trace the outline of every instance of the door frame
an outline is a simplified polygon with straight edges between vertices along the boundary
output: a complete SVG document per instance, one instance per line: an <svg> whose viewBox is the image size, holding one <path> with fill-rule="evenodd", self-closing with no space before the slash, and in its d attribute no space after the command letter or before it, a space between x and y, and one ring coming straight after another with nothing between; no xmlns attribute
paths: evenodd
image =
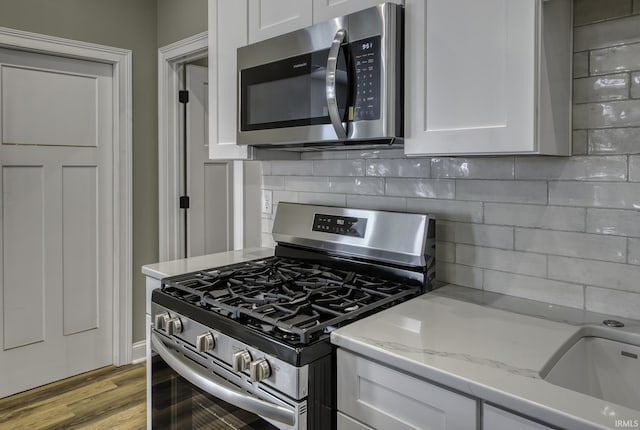
<svg viewBox="0 0 640 430"><path fill-rule="evenodd" d="M0 27L0 47L25 51L79 59L110 64L113 68L113 223L113 305L113 329L112 362L118 366L131 363L133 347L132 342L132 172L132 50L112 47L18 30Z"/></svg>
<svg viewBox="0 0 640 430"><path fill-rule="evenodd" d="M181 89L180 70L182 65L208 56L208 32L206 31L162 47L158 51L158 124L159 192L159 260L164 261L177 259L182 257L180 230L179 226L180 212L178 205L179 198L182 194L180 173L181 147L180 117L181 111L177 93ZM242 249L244 224L243 209L243 161L233 161L233 193L233 226L232 241L234 249Z"/></svg>

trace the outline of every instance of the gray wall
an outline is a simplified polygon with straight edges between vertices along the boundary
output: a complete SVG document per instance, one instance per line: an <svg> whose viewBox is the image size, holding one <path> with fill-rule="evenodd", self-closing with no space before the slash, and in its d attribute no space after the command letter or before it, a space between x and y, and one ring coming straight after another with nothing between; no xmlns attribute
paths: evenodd
<svg viewBox="0 0 640 430"><path fill-rule="evenodd" d="M157 128L157 48L207 30L207 0L76 0L0 0L0 26L122 48L129 49L133 52L133 315L133 341L145 340L144 318L144 279L140 271L141 265L158 262L158 175Z"/></svg>
<svg viewBox="0 0 640 430"><path fill-rule="evenodd" d="M139 266L158 261L158 214L157 95L157 53L156 0L19 0L0 0L0 26L122 48L132 50L133 72L133 293L133 341L143 340L145 335L144 324L144 279L140 272Z"/></svg>
<svg viewBox="0 0 640 430"><path fill-rule="evenodd" d="M273 202L290 201L432 213L437 219L437 277L442 281L580 308L636 318L640 315L640 154L640 84L640 0L575 0L575 23L574 136L574 157L521 156L452 158L405 158L401 151L357 151L304 154L302 161L275 161L263 163L263 188L273 191ZM271 244L272 215L263 215L263 245Z"/></svg>
<svg viewBox="0 0 640 430"><path fill-rule="evenodd" d="M162 47L207 30L207 0L157 0L157 46Z"/></svg>

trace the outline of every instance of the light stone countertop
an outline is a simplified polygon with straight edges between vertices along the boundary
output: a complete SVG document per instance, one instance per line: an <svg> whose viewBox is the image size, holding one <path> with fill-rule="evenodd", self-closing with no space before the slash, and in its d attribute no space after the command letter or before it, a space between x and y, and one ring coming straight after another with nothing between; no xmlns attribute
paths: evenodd
<svg viewBox="0 0 640 430"><path fill-rule="evenodd" d="M331 335L331 343L416 376L433 381L522 414L567 429L603 429L616 428L615 419L640 420L640 411L627 408L551 384L541 379L540 373L554 354L585 325L602 326L602 321L613 316L595 313L456 286L449 285L335 330ZM625 323L625 327L618 329L623 337L640 333L640 321L616 318Z"/></svg>
<svg viewBox="0 0 640 430"><path fill-rule="evenodd" d="M274 255L274 248L251 248L217 253L200 256L157 263L143 266L142 271L145 275L157 279L161 279L165 277L187 273L195 271L228 265L256 259L266 258Z"/></svg>

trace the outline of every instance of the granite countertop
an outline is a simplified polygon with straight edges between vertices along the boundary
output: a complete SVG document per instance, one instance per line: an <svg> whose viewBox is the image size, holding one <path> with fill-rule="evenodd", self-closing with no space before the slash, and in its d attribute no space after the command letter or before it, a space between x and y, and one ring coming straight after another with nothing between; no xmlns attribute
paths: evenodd
<svg viewBox="0 0 640 430"><path fill-rule="evenodd" d="M408 301L332 332L331 339L334 344L419 377L433 381L522 414L563 428L574 429L600 429L615 428L615 419L640 420L640 411L627 408L551 384L541 379L540 373L556 352L585 326L602 326L602 321L610 316L456 286L450 285ZM625 327L617 329L622 336L633 336L640 333L640 321L616 318L625 323Z"/></svg>
<svg viewBox="0 0 640 430"><path fill-rule="evenodd" d="M250 248L232 251L223 252L158 263L143 266L142 271L145 275L153 278L160 279L170 276L216 267L257 259L269 257L274 255L274 249L263 247L261 248Z"/></svg>

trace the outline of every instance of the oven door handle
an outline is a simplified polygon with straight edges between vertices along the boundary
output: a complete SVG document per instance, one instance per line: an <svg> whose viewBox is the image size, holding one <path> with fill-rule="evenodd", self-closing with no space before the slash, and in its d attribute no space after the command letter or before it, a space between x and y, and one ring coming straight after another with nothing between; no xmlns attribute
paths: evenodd
<svg viewBox="0 0 640 430"><path fill-rule="evenodd" d="M151 333L151 341L153 348L168 365L181 376L194 385L213 396L244 410L254 413L265 418L269 418L288 425L294 425L296 420L295 412L278 405L265 401L259 399L249 395L224 386L222 380L216 377L211 373L204 371L196 365L169 350L157 334ZM221 382L215 382L216 378Z"/></svg>
<svg viewBox="0 0 640 430"><path fill-rule="evenodd" d="M336 32L330 48L328 56L326 72L326 95L329 118L339 139L347 139L347 134L345 128L342 123L340 116L337 100L336 85L336 77L339 53L342 45L346 37L346 29L341 29Z"/></svg>

